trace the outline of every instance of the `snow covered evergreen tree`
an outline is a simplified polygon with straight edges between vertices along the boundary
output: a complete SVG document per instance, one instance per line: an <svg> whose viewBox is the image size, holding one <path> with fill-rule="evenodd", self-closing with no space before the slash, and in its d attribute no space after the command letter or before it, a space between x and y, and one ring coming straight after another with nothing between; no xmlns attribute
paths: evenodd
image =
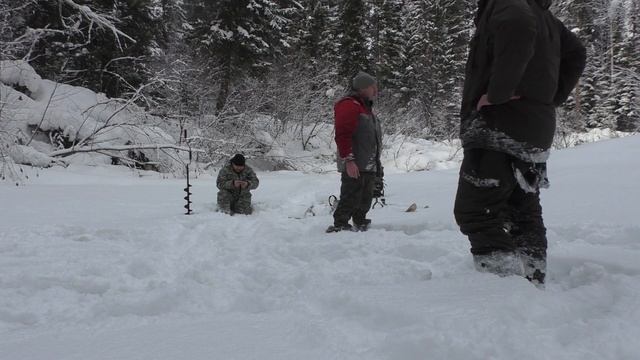
<svg viewBox="0 0 640 360"><path fill-rule="evenodd" d="M633 23L640 15L634 14L633 10L639 10L636 5L637 1L616 3L612 5L611 54L611 91L609 100L616 128L622 131L638 131L640 108L639 103L640 77L637 71L640 51L637 47L638 43L638 35Z"/></svg>
<svg viewBox="0 0 640 360"><path fill-rule="evenodd" d="M297 43L294 52L289 57L301 57L315 64L319 62L335 64L337 55L336 34L336 28L335 17L338 6L331 1L325 0L308 0L300 2L304 7L297 12L296 22L294 22L292 31Z"/></svg>
<svg viewBox="0 0 640 360"><path fill-rule="evenodd" d="M425 80L424 77L427 70L422 66L428 62L427 58L430 45L426 37L428 25L427 21L428 17L425 1L418 1L407 4L404 13L406 21L404 26L405 32L406 53L405 64L403 69L403 74L405 97L407 101L417 96Z"/></svg>
<svg viewBox="0 0 640 360"><path fill-rule="evenodd" d="M364 0L344 0L341 6L340 13L338 41L339 45L339 73L342 78L346 79L350 79L359 71L372 72L369 60L369 54L367 46L367 40L369 33L365 27L367 10ZM345 85L349 82L345 79Z"/></svg>
<svg viewBox="0 0 640 360"><path fill-rule="evenodd" d="M157 41L160 47L164 49L168 48L177 41L183 41L185 32L190 28L186 18L186 13L183 0L155 0L157 8L159 12L161 36L157 36Z"/></svg>
<svg viewBox="0 0 640 360"><path fill-rule="evenodd" d="M193 121L199 114L203 100L208 91L204 90L207 78L203 78L204 66L197 60L195 52L186 40L186 36L192 28L187 19L182 0L161 0L158 5L161 10L162 28L162 35L159 39L161 54L155 57L152 66L154 73L154 80L158 82L154 94L158 101L154 112L172 120L170 124L184 127L186 122Z"/></svg>
<svg viewBox="0 0 640 360"><path fill-rule="evenodd" d="M375 64L375 73L381 86L381 90L386 93L397 93L402 86L401 75L401 71L405 55L405 49L403 41L403 24L402 20L403 0L375 0L372 4L374 9L372 23L373 64Z"/></svg>
<svg viewBox="0 0 640 360"><path fill-rule="evenodd" d="M34 0L24 11L26 29L39 29L43 34L27 55L38 72L49 78L60 79L103 92L112 97L118 97L137 88L146 82L150 76L147 63L157 47L156 37L159 33L159 18L155 0L128 1L124 0L92 0L87 4L70 0L51 1L47 0Z"/></svg>
<svg viewBox="0 0 640 360"><path fill-rule="evenodd" d="M424 0L408 3L406 10L407 57L403 77L405 84L405 96L407 100L416 101L421 108L426 127L434 130L438 133L450 132L456 121L460 90L464 79L464 67L471 25L469 2L464 0L449 0L429 1Z"/></svg>
<svg viewBox="0 0 640 360"><path fill-rule="evenodd" d="M28 47L33 38L38 36L38 34L28 29L24 25L24 19L21 15L30 4L30 1L16 0L5 0L0 3L0 60L13 59L25 51L24 49Z"/></svg>
<svg viewBox="0 0 640 360"><path fill-rule="evenodd" d="M614 3L610 0L562 0L556 6L556 11L572 31L578 35L587 48L587 62L585 71L574 93L573 101L565 105L566 110L575 105L575 110L582 118L583 126L590 128L616 128L617 118L626 110L621 110L622 103L627 101L622 99L627 97L628 87L622 83L623 74L629 74L627 63L621 59L625 57L622 44L626 36L625 24L630 16L625 12L630 3L624 1Z"/></svg>
<svg viewBox="0 0 640 360"><path fill-rule="evenodd" d="M216 107L218 111L224 109L233 81L247 75L257 75L265 71L270 67L276 56L282 54L282 49L290 46L289 39L286 29L293 12L294 1L250 0L221 0L213 7L210 1L200 0L188 0L189 14L193 27L190 37L203 58L207 59L213 67L220 69L216 77L220 83Z"/></svg>

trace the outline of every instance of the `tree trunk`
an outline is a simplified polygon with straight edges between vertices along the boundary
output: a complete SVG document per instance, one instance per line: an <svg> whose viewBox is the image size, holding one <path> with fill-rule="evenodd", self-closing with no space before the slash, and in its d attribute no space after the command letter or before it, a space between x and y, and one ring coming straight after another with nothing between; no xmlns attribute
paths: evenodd
<svg viewBox="0 0 640 360"><path fill-rule="evenodd" d="M216 104L216 112L219 113L223 110L226 104L229 95L232 78L232 57L230 54L225 57L222 70L223 72L220 87Z"/></svg>
<svg viewBox="0 0 640 360"><path fill-rule="evenodd" d="M578 82L575 87L574 89L575 109L576 113L580 114L581 112L581 104L580 85L580 80L578 80Z"/></svg>

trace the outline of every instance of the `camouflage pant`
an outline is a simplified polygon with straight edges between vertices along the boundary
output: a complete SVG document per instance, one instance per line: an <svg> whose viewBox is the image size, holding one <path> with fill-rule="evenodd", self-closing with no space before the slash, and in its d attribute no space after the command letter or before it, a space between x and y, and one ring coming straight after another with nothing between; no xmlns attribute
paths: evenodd
<svg viewBox="0 0 640 360"><path fill-rule="evenodd" d="M244 191L240 192L236 191L220 190L217 195L218 211L227 213L232 214L236 213L248 215L252 213L253 209L251 205L251 193L248 191Z"/></svg>

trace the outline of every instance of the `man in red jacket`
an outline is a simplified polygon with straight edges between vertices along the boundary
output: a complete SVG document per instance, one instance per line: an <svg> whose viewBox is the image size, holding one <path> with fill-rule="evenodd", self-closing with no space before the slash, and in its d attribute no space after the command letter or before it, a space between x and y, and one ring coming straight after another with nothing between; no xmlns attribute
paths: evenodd
<svg viewBox="0 0 640 360"><path fill-rule="evenodd" d="M382 138L382 133L380 123L373 113L372 106L378 92L376 79L367 73L359 72L352 80L352 92L337 102L334 108L335 114L335 139L338 150L338 170L341 174L341 190L339 203L334 213L334 225L328 228L326 232L334 232L347 230L366 231L371 221L365 217L371 206L376 176L380 176L382 172L380 157ZM349 220L353 220L353 226L349 225Z"/></svg>

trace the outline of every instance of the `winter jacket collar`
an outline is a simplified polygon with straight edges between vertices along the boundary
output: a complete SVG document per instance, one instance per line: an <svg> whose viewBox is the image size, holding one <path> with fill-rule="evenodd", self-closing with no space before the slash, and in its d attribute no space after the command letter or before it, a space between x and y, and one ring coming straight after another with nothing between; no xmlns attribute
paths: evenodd
<svg viewBox="0 0 640 360"><path fill-rule="evenodd" d="M551 6L552 2L552 0L535 0L538 5L542 7L542 8L546 10L547 9Z"/></svg>
<svg viewBox="0 0 640 360"><path fill-rule="evenodd" d="M356 92L349 92L351 93L347 94L346 98L351 98L355 100L364 106L367 110L371 111L373 106L373 101L369 99L363 97L359 94Z"/></svg>
<svg viewBox="0 0 640 360"><path fill-rule="evenodd" d="M477 26L480 19L490 0L478 0L478 8L474 21L475 25ZM531 0L536 2L540 7L546 10L551 6L553 0Z"/></svg>

